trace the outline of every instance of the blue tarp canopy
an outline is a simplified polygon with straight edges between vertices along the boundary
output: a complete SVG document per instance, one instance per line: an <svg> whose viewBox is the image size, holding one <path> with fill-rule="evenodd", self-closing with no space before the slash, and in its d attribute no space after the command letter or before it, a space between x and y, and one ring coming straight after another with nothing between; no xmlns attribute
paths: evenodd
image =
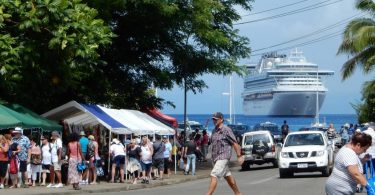
<svg viewBox="0 0 375 195"><path fill-rule="evenodd" d="M150 134L173 135L175 131L172 127L167 126L146 114L136 110L114 109L108 108L101 106L90 104L81 104L74 101L71 101L42 115L43 116L49 119L58 121L62 120L66 123L70 125L93 126L100 124L115 133L122 134L129 134L133 133L138 134Z"/></svg>
<svg viewBox="0 0 375 195"><path fill-rule="evenodd" d="M128 128L122 124L111 117L106 113L102 110L96 105L81 104L85 109L96 117L110 126L115 129Z"/></svg>
<svg viewBox="0 0 375 195"><path fill-rule="evenodd" d="M70 125L80 125L84 126L87 125L92 126L100 124L112 131L119 134L124 134L133 133L127 127L111 117L100 109L98 106L90 104L81 104L74 101L72 101L41 115L49 119L58 121L62 120Z"/></svg>

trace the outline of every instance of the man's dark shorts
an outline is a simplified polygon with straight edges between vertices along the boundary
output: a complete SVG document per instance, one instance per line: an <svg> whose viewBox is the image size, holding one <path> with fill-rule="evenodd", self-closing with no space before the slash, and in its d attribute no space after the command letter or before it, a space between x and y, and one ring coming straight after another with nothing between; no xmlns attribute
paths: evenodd
<svg viewBox="0 0 375 195"><path fill-rule="evenodd" d="M0 177L5 177L7 172L8 166L8 161L0 161Z"/></svg>
<svg viewBox="0 0 375 195"><path fill-rule="evenodd" d="M116 164L116 167L120 168L122 164L123 166L125 163L125 156L123 155L117 155L119 156L115 156L113 160L113 164Z"/></svg>
<svg viewBox="0 0 375 195"><path fill-rule="evenodd" d="M153 162L153 166L159 170L160 171L164 171L164 158L160 159L154 159Z"/></svg>
<svg viewBox="0 0 375 195"><path fill-rule="evenodd" d="M164 168L165 170L170 168L171 167L171 163L173 162L169 161L169 158L164 158Z"/></svg>
<svg viewBox="0 0 375 195"><path fill-rule="evenodd" d="M44 164L42 164L42 170L50 170L50 165Z"/></svg>
<svg viewBox="0 0 375 195"><path fill-rule="evenodd" d="M27 161L20 161L19 172L26 172L27 170Z"/></svg>
<svg viewBox="0 0 375 195"><path fill-rule="evenodd" d="M146 171L146 175L151 169L152 165L152 163L145 164L145 163L141 161L140 163L142 168L142 171Z"/></svg>

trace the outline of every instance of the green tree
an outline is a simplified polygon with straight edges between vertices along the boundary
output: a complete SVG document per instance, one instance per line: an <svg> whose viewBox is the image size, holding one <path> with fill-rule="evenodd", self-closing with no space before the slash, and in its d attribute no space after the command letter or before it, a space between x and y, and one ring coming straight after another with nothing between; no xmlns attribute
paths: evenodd
<svg viewBox="0 0 375 195"><path fill-rule="evenodd" d="M352 104L353 108L357 111L358 119L359 123L364 123L369 121L373 121L375 118L375 80L371 80L373 81L368 81L364 83L362 91L362 99L363 101L357 104Z"/></svg>
<svg viewBox="0 0 375 195"><path fill-rule="evenodd" d="M338 54L347 54L351 57L343 64L342 71L342 77L344 80L351 76L356 68L359 67L366 74L372 73L375 62L375 22L374 18L375 12L375 3L371 0L358 0L356 3L356 8L364 12L369 13L370 17L358 18L351 21L346 27L344 33L343 40L338 50ZM375 88L374 81L370 81L365 83L362 90L363 102L353 106L356 110L359 117L360 122L375 120L375 113L374 94Z"/></svg>
<svg viewBox="0 0 375 195"><path fill-rule="evenodd" d="M78 101L109 104L114 107L121 107L140 109L154 106L159 107L168 102L154 96L152 86L162 89L171 89L175 84L182 86L185 79L189 90L196 92L207 86L199 77L206 73L221 74L228 74L233 72L242 73L242 69L236 65L238 59L249 56L248 39L239 35L238 30L233 28L233 22L241 19L235 8L241 7L246 10L250 10L250 0L223 0L219 1L205 0L94 0L89 1L71 0L0 0L0 44L0 70L2 76L0 82L1 98L27 106L39 112L45 111L73 99Z"/></svg>
<svg viewBox="0 0 375 195"><path fill-rule="evenodd" d="M100 58L98 51L111 43L111 38L114 36L109 27L105 25L103 20L97 18L97 11L78 0L0 0L0 98L8 101L20 103L37 111L42 112L73 99L88 101L100 99L96 94L106 94L104 86L108 86L108 83L101 81L102 72L97 67L105 63Z"/></svg>
<svg viewBox="0 0 375 195"><path fill-rule="evenodd" d="M200 0L123 0L119 1L91 0L86 3L97 9L101 17L110 24L116 36L113 40L113 44L109 48L102 50L103 60L107 62L102 68L106 78L112 78L107 81L112 88L112 92L107 97L112 106L140 109L152 106L161 107L164 101L155 97L149 90L152 86L162 89L170 89L176 84L182 87L185 79L189 90L196 92L200 91L207 86L199 77L206 73L221 74L228 74L232 72L241 73L241 68L236 65L238 59L247 57L250 52L248 39L239 35L238 30L233 28L233 22L241 19L234 7L241 7L246 10L250 10L250 0L228 0L224 1Z"/></svg>

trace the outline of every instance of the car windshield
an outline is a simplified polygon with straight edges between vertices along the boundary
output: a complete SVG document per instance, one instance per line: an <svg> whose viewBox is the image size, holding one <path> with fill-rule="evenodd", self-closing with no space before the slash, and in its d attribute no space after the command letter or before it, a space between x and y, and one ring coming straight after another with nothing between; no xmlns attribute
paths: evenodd
<svg viewBox="0 0 375 195"><path fill-rule="evenodd" d="M270 142L269 137L267 134L254 134L252 135L248 135L246 136L244 141L245 145L250 145L255 141L259 140L262 141L266 141L264 142L268 143Z"/></svg>
<svg viewBox="0 0 375 195"><path fill-rule="evenodd" d="M190 124L190 129L193 130L197 129L197 128L201 130L205 129L204 128L203 125L199 124ZM184 124L182 123L180 124L178 124L178 128L183 129L184 129ZM189 124L187 124L187 129L189 129Z"/></svg>
<svg viewBox="0 0 375 195"><path fill-rule="evenodd" d="M198 125L193 124L195 125L190 125L191 129L194 130L198 129L203 130L204 128L203 129L203 125L198 124Z"/></svg>
<svg viewBox="0 0 375 195"><path fill-rule="evenodd" d="M274 134L280 134L280 131L277 125L270 123L269 124L265 123L263 124L259 124L255 125L253 129L256 130L267 130L273 133Z"/></svg>
<svg viewBox="0 0 375 195"><path fill-rule="evenodd" d="M228 125L228 127L229 127L234 131L247 131L248 130L248 126L246 125Z"/></svg>
<svg viewBox="0 0 375 195"><path fill-rule="evenodd" d="M285 142L285 147L290 146L310 145L324 145L324 141L322 136L318 133L312 133L310 134L292 134L288 136Z"/></svg>

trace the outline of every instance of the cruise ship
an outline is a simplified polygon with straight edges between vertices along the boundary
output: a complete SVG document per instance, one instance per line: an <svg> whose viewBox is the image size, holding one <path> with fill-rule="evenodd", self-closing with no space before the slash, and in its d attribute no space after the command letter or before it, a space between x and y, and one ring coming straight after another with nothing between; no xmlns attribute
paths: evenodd
<svg viewBox="0 0 375 195"><path fill-rule="evenodd" d="M245 115L289 116L317 116L324 101L327 89L322 82L323 77L334 75L334 71L319 69L318 65L307 61L302 52L295 48L288 57L284 54L280 55L275 52L264 54L257 65L247 65L247 75L244 81L244 90L242 94L243 102L243 110Z"/></svg>

